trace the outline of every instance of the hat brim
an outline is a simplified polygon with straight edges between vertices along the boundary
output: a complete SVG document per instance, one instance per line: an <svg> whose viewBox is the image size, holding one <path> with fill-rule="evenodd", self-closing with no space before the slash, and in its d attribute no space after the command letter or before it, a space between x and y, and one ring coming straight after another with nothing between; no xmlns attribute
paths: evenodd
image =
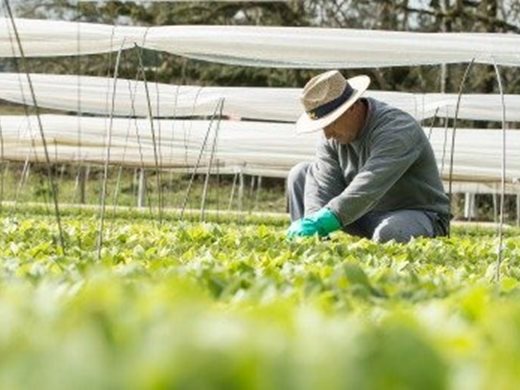
<svg viewBox="0 0 520 390"><path fill-rule="evenodd" d="M353 95L346 101L331 113L318 119L311 119L305 112L301 115L296 123L296 133L298 134L309 133L321 130L336 120L357 101L366 90L370 83L370 78L365 75L360 75L347 80L350 85L355 91Z"/></svg>

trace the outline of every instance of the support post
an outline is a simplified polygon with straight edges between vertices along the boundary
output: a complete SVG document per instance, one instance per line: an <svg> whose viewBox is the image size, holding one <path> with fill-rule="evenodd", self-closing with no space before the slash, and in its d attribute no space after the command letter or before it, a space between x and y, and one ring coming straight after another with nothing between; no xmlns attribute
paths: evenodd
<svg viewBox="0 0 520 390"><path fill-rule="evenodd" d="M517 193L516 198L516 223L517 227L520 227L520 193Z"/></svg>
<svg viewBox="0 0 520 390"><path fill-rule="evenodd" d="M498 223L498 207L499 209L498 200L498 194L494 193L493 194L493 208L494 222L497 223Z"/></svg>
<svg viewBox="0 0 520 390"><path fill-rule="evenodd" d="M239 211L240 213L243 209L243 205L244 189L244 184L245 186L244 179L244 175L242 171L242 169L239 173L239 190L238 194L239 206Z"/></svg>
<svg viewBox="0 0 520 390"><path fill-rule="evenodd" d="M137 206L138 208L142 208L146 206L146 175L145 170L144 168L140 168L138 172L138 179L138 187Z"/></svg>
<svg viewBox="0 0 520 390"><path fill-rule="evenodd" d="M77 179L77 183L79 195L79 203L81 204L85 204L86 202L86 186L87 172L85 167L81 166L79 168Z"/></svg>
<svg viewBox="0 0 520 390"><path fill-rule="evenodd" d="M228 206L228 211L232 209L232 208L234 197L237 181L239 173L237 172L236 172L233 178L232 189L231 188L230 198Z"/></svg>
<svg viewBox="0 0 520 390"><path fill-rule="evenodd" d="M255 198L254 210L256 210L258 209L259 195L261 190L262 184L262 176L258 176L257 181L257 186Z"/></svg>
<svg viewBox="0 0 520 390"><path fill-rule="evenodd" d="M464 218L469 221L475 219L477 215L476 210L475 195L476 194L467 192L465 193L464 214Z"/></svg>

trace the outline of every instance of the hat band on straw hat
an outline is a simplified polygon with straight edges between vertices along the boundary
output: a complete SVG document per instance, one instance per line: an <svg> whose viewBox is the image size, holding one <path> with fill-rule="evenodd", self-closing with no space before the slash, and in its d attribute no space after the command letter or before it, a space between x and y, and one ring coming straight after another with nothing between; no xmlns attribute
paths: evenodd
<svg viewBox="0 0 520 390"><path fill-rule="evenodd" d="M307 111L307 115L313 120L319 119L331 113L339 107L349 99L356 91L347 83L345 88L341 95L335 99L320 106L314 109Z"/></svg>

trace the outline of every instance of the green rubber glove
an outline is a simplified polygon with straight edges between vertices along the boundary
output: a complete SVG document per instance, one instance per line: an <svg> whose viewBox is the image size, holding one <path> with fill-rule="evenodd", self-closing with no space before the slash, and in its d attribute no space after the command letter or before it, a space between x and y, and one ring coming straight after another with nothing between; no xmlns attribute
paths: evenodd
<svg viewBox="0 0 520 390"><path fill-rule="evenodd" d="M292 223L287 232L287 237L292 238L297 236L301 236L305 237L317 234L321 237L329 236L328 234L340 228L342 224L331 210L327 208L322 208L317 212L309 216Z"/></svg>
<svg viewBox="0 0 520 390"><path fill-rule="evenodd" d="M304 218L293 222L289 228L287 232L287 238L293 238L299 236L311 236L317 233L315 223L306 218Z"/></svg>

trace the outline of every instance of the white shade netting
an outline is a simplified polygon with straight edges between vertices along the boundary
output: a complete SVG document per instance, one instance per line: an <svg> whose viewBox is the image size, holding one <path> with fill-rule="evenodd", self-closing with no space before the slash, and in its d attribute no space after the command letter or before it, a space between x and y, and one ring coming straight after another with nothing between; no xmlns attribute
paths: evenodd
<svg viewBox="0 0 520 390"><path fill-rule="evenodd" d="M164 2L162 3L193 2L193 3L200 2L233 2L237 3L242 2L249 2L252 0L119 0L120 2L127 3L131 3L142 4ZM254 0L255 3L263 3L284 2L289 2L293 0ZM108 0L75 0L84 3L103 3Z"/></svg>
<svg viewBox="0 0 520 390"><path fill-rule="evenodd" d="M214 159L224 166L248 166L285 171L296 162L307 159L312 154L315 137L296 137L292 125L268 123L229 121L189 121L153 120L159 164L164 167L191 167L195 165L208 129L212 126L200 165L208 164L216 127L219 127L217 149ZM111 122L108 118L83 118L54 115L41 116L51 158L60 161L85 161L103 164L106 159L107 135ZM155 159L150 120L114 119L112 123L110 162L116 164L155 167ZM36 116L2 116L0 120L4 150L4 160L33 160L44 161L43 149Z"/></svg>
<svg viewBox="0 0 520 390"><path fill-rule="evenodd" d="M205 138L208 137L199 166L207 166L210 161L216 130L218 135L213 160L222 173L240 170L244 172L265 176L285 176L294 164L313 159L315 144L319 133L296 135L292 124L240 121L211 121L153 120L157 149L157 164L163 168L185 168L195 166ZM110 163L115 165L156 167L156 162L150 121L143 119L117 119L74 117L55 115L42 115L42 122L51 160L55 162L78 162L104 164L107 156L107 135L111 127ZM478 129L458 129L456 137L453 176L454 182L486 183L490 188L500 182L501 176L502 147L500 130ZM1 116L0 120L2 147L0 157L4 160L45 162L41 139L36 117L12 116ZM429 136L444 180L449 176L451 130L436 128L424 130ZM515 184L520 176L520 130L507 130L507 161L506 180L509 190L516 188Z"/></svg>
<svg viewBox="0 0 520 390"><path fill-rule="evenodd" d="M520 66L520 37L516 34L490 33L428 33L301 27L215 26L177 26L143 27L113 26L85 23L24 19L16 18L15 22L26 56L57 56L101 53L138 46L148 49L163 51L196 59L231 64L270 67L313 68L353 68L469 62L473 59L478 63ZM16 44L10 19L0 19L0 57L20 56L20 52Z"/></svg>
<svg viewBox="0 0 520 390"><path fill-rule="evenodd" d="M125 40L125 36L131 36L133 30L129 27L125 28L125 34L116 33L120 29L109 25L85 23L77 23L62 21L55 21L32 19L18 19L14 20L22 43L24 55L30 57L39 57L94 54L112 52L120 49L127 49L134 46L134 39ZM20 53L11 22L8 18L0 18L0 57L19 57ZM140 28L136 28L134 38L140 36Z"/></svg>
<svg viewBox="0 0 520 390"><path fill-rule="evenodd" d="M224 98L223 115L234 117L262 120L295 122L302 110L299 100L301 89L291 88L225 87L178 86L159 83L148 83L150 101L153 117L175 117L212 116L219 101ZM42 107L66 111L87 113L108 116L112 113L117 116L132 116L145 117L149 116L147 95L144 82L137 82L132 80L97 77L44 74L29 74L38 105ZM458 95L431 93L426 94L368 90L365 95L384 101L409 113L419 120L434 116L451 118L455 116ZM500 95L486 94L464 94L461 99L458 116L461 119L495 121L502 121L502 101ZM25 74L7 73L0 73L0 99L23 104L33 105L28 79ZM520 95L505 95L506 121L520 121ZM116 83L114 105L112 108L112 99Z"/></svg>

